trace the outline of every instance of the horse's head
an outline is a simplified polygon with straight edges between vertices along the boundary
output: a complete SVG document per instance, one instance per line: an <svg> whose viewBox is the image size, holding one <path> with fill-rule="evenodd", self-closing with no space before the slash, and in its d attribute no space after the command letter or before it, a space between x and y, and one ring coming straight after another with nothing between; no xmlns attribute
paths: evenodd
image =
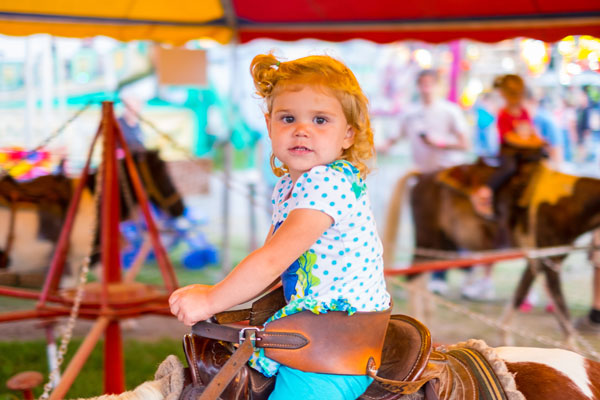
<svg viewBox="0 0 600 400"><path fill-rule="evenodd" d="M154 150L149 151L134 153L134 158L138 167L143 184L151 201L157 206L168 213L172 217L177 217L182 215L184 211L184 205L181 197L174 185L168 172L166 164L159 156L158 151Z"/></svg>

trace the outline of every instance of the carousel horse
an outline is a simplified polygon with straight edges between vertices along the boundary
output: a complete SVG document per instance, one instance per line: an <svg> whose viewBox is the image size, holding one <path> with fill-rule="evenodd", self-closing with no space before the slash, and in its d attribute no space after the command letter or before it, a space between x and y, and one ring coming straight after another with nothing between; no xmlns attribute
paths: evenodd
<svg viewBox="0 0 600 400"><path fill-rule="evenodd" d="M0 180L0 221L9 221L0 224L0 238L5 238L0 256L7 264L10 259L15 272L26 270L37 270L47 267L49 257L59 237L69 203L78 179L70 179L61 174L38 177L30 181L18 182L7 175ZM149 199L156 207L172 217L183 215L184 204L168 173L166 163L160 159L157 150L133 153L134 160ZM96 184L96 173L91 173L81 199L75 219L70 241L68 261L72 268L76 267L87 254L90 244L98 249L99 236L96 222L98 211L93 194ZM134 195L131 179L124 165L124 160L120 160L118 166L120 181L120 199L121 221L132 217L133 208L137 203L137 199ZM96 231L91 230L96 226Z"/></svg>
<svg viewBox="0 0 600 400"><path fill-rule="evenodd" d="M429 330L418 321L408 316L387 314L388 318L383 342L380 348L369 353L368 361L356 364L374 380L359 400L417 400L525 400L600 400L600 364L567 350L517 347L490 348L481 340L472 340L454 345L433 349ZM281 332L281 327L261 329L252 325L263 323L271 312L276 310L280 300L271 300L282 295L276 291L254 304L251 310L240 310L218 314L213 322L200 322L193 327L193 332L203 335L189 334L184 337L184 347L188 368L184 368L175 356L169 356L159 368L154 381L143 383L132 391L118 395L102 396L96 400L170 399L189 400L193 399L256 400L267 399L274 387L275 377L267 378L247 365L245 361L256 347L274 350L269 357L288 352L286 365L304 362L302 348L319 347L320 355L312 363L318 369L326 368L337 355L322 349L322 335L316 332L308 332L301 326ZM218 321L228 322L248 317L250 325L219 325ZM341 321L356 318L341 312L330 312L316 317L336 314L333 318ZM368 342L373 334L371 330L357 330ZM304 337L305 341L296 343L297 337ZM344 369L347 365L338 364L335 368ZM224 340L213 339L219 336Z"/></svg>
<svg viewBox="0 0 600 400"><path fill-rule="evenodd" d="M412 172L400 179L393 192L388 210L383 238L385 265L390 266L393 261L403 200L413 178L417 181L410 192L410 204L414 223L417 248L457 251L461 250L480 251L513 247L530 248L571 245L578 236L600 227L600 180L587 177L578 177L551 170L540 160L524 158L519 164L516 174L500 188L494 198L498 217L494 220L488 220L476 215L470 200L470 194L487 181L495 169L480 160L474 164L458 166L435 173L423 174ZM511 307L505 321L524 300L538 271L543 272L554 303L557 307L559 323L568 337L570 330L569 313L561 287L559 267L566 254L539 259L530 259L511 302ZM417 255L414 260L423 261L426 257ZM422 311L423 304L413 304ZM417 313L418 318L423 318L423 313Z"/></svg>

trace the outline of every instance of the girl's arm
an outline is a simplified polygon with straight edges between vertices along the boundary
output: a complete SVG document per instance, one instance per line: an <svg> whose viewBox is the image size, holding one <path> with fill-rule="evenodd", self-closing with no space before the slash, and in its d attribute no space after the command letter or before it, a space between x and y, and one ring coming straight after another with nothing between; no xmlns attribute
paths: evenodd
<svg viewBox="0 0 600 400"><path fill-rule="evenodd" d="M263 290L257 297L263 295L268 292L280 282L280 277L277 277L274 281ZM263 244L263 246L269 241L272 236L274 230L274 226L272 224Z"/></svg>
<svg viewBox="0 0 600 400"><path fill-rule="evenodd" d="M263 246L250 254L223 280L214 286L196 285L187 286L179 289L172 294L169 300L171 311L181 321L190 326L198 321L207 319L213 315L254 298L273 282L330 227L333 222L333 218L323 212L310 209L294 209L276 232Z"/></svg>

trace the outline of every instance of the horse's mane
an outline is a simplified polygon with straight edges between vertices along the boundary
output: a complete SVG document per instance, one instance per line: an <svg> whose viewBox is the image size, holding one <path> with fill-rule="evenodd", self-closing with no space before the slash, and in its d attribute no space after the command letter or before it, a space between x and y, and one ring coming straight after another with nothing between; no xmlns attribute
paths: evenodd
<svg viewBox="0 0 600 400"><path fill-rule="evenodd" d="M183 365L175 355L169 355L159 366L155 374L155 380L142 383L133 390L118 394L104 395L87 399L77 399L80 400L175 400L179 399L185 382Z"/></svg>
<svg viewBox="0 0 600 400"><path fill-rule="evenodd" d="M483 340L475 339L469 339L469 340L445 347L449 350L457 348L471 348L481 353L492 367L503 388L508 400L525 400L524 396L517 388L514 376L508 369L505 362L499 357L494 348L487 345Z"/></svg>

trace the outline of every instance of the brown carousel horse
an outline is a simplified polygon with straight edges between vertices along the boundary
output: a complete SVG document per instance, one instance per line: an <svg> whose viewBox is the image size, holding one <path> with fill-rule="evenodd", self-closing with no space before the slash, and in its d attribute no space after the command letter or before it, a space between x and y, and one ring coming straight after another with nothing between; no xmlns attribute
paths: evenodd
<svg viewBox="0 0 600 400"><path fill-rule="evenodd" d="M46 267L51 252L59 237L69 203L78 179L71 179L60 173L39 177L30 181L18 182L6 175L0 181L0 222L0 236L3 240L0 244L0 267L7 268L12 259L12 270L33 270ZM184 204L169 175L165 162L159 158L158 151L145 151L132 154L150 201L170 216L175 217L182 215L184 210ZM75 220L69 247L69 265L79 265L93 240L95 249L99 241L98 232L92 232L89 228L95 226L97 212L93 197L93 192L96 185L96 173L91 173L87 181L87 190L84 191ZM122 159L119 167L121 183L121 220L129 219L137 200L133 194L133 186Z"/></svg>
<svg viewBox="0 0 600 400"><path fill-rule="evenodd" d="M475 213L469 198L470 193L485 182L495 169L480 160L476 164L459 166L429 174L410 173L399 181L393 193L388 211L384 236L384 260L387 266L392 264L404 194L408 187L408 183L414 176L416 183L410 192L410 202L416 235L416 247L452 251L464 250L479 251L512 247L543 247L569 245L579 236L600 227L600 180L587 177L580 177L564 174L548 169L542 161L523 161L519 163L517 172L495 195L495 205L498 217L492 221L482 218ZM530 259L512 300L510 315L524 300L538 271L544 272L547 285L559 312L557 316L562 329L568 335L572 328L569 322L569 313L560 284L559 266L566 255L559 255L538 260ZM424 257L416 255L416 259L422 261Z"/></svg>
<svg viewBox="0 0 600 400"><path fill-rule="evenodd" d="M490 348L481 340L471 340L455 345L433 349L430 334L426 327L409 316L387 314L383 322L382 340L378 347L365 355L359 367L375 379L359 400L414 400L418 399L433 400L564 400L600 400L600 364L568 350L515 347ZM308 333L305 327L286 328L287 332L277 328L253 329L254 324L261 324L280 305L268 299L266 308L260 304L267 296L254 304L252 310L239 310L218 314L212 323L202 322L193 327L193 332L202 333L185 335L183 343L188 367L184 369L177 357L171 355L160 365L153 381L143 383L132 391L116 395L99 396L96 400L120 399L215 400L267 400L274 387L275 377L267 378L244 363L255 347L264 348L268 356L277 355L279 361L286 359L294 366L298 364L306 354L313 354L310 348L319 348L320 352L311 363L319 368L331 364L329 356L338 357L323 350L322 335L316 331ZM328 318L342 321L357 318L341 312L331 312L318 316L304 310L308 314L299 318ZM250 316L250 325L219 325L216 321L233 321ZM371 329L359 330L363 338L374 335ZM376 364L373 360L375 353L381 354ZM341 336L356 336L356 331ZM222 336L225 340L215 340L214 336ZM277 321L294 317L288 316Z"/></svg>

